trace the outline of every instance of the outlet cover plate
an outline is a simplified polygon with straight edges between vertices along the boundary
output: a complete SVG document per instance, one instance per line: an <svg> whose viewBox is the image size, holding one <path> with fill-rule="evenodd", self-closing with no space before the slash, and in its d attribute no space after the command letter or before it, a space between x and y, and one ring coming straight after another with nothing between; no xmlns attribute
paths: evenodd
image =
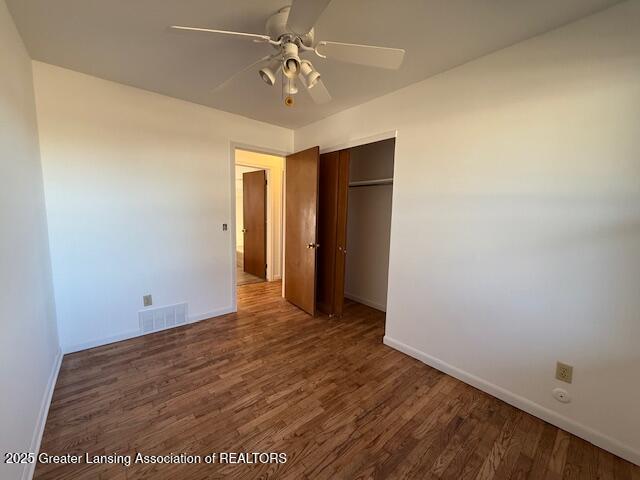
<svg viewBox="0 0 640 480"><path fill-rule="evenodd" d="M561 362L557 362L556 369L556 376L555 374L556 379L568 383L572 383L573 370L573 366Z"/></svg>
<svg viewBox="0 0 640 480"><path fill-rule="evenodd" d="M146 308L147 307L152 305L152 295L148 294L143 296L143 304Z"/></svg>

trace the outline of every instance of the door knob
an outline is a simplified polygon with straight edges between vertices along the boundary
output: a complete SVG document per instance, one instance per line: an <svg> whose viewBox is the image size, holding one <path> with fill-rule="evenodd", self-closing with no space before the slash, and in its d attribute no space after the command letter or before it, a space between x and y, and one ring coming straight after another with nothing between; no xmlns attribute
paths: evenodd
<svg viewBox="0 0 640 480"><path fill-rule="evenodd" d="M319 248L320 246L320 245L316 243L310 243L306 245L308 249Z"/></svg>
<svg viewBox="0 0 640 480"><path fill-rule="evenodd" d="M244 227L242 230L242 233L246 233L247 231L246 227L245 229Z"/></svg>

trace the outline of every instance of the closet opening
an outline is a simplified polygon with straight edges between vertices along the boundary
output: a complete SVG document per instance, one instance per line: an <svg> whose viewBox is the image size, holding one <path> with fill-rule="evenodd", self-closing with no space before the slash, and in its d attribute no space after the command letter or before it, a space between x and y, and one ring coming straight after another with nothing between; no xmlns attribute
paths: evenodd
<svg viewBox="0 0 640 480"><path fill-rule="evenodd" d="M350 302L357 302L386 313L389 261L391 215L394 168L395 138L385 140L320 155L319 168L318 211L318 244L317 308L330 316L340 316Z"/></svg>

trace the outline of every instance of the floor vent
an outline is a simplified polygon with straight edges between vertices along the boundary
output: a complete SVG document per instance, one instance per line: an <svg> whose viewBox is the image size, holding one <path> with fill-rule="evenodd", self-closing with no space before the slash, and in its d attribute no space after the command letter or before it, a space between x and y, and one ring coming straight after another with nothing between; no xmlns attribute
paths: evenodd
<svg viewBox="0 0 640 480"><path fill-rule="evenodd" d="M187 303L182 303L174 305L150 309L139 311L140 332L144 334L158 331L182 325L187 324Z"/></svg>

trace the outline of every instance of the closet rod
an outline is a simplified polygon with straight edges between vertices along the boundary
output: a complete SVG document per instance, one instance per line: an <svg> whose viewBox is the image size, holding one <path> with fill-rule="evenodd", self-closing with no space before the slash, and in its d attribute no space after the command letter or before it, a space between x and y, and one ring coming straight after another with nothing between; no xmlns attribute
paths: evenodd
<svg viewBox="0 0 640 480"><path fill-rule="evenodd" d="M370 180L358 181L350 182L348 186L351 187L375 186L380 185L389 185L393 184L393 178L385 178L383 179Z"/></svg>

